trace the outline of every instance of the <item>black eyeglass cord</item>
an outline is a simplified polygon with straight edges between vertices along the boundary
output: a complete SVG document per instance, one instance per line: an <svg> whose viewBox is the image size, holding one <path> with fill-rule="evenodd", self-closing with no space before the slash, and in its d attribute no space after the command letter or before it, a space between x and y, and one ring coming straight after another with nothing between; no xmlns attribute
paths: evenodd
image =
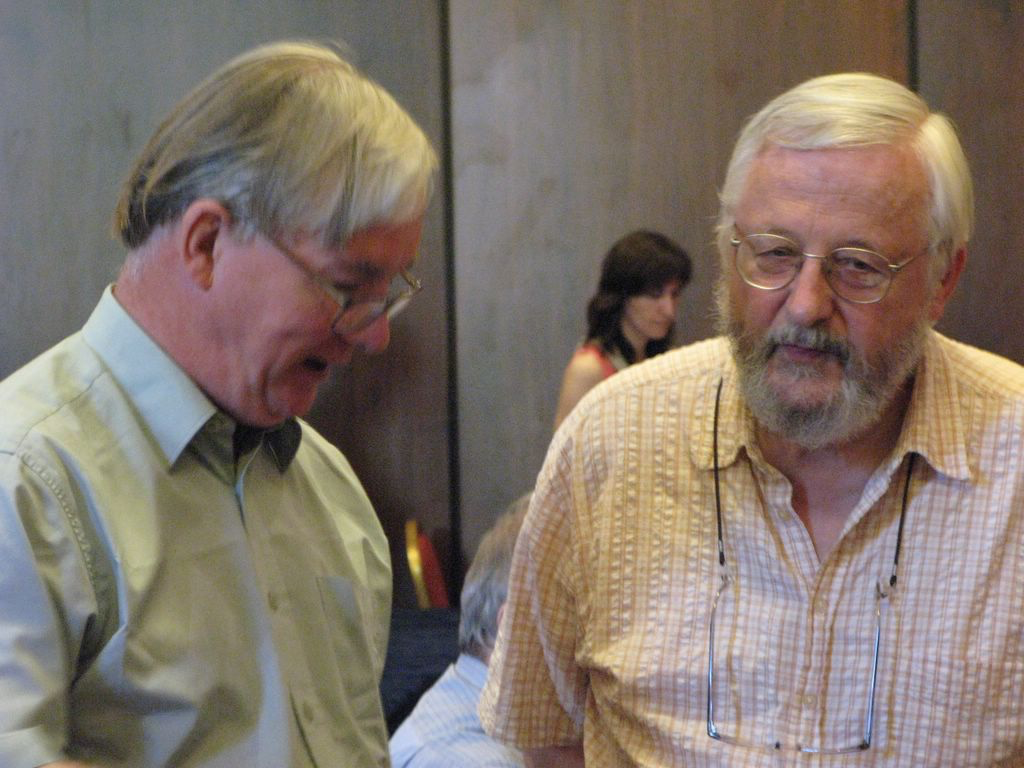
<svg viewBox="0 0 1024 768"><path fill-rule="evenodd" d="M715 492L717 527L718 558L720 566L725 567L725 561L720 493L719 469L718 432L720 399L723 382L721 378L717 387L714 410L713 435L714 488Z"/></svg>
<svg viewBox="0 0 1024 768"><path fill-rule="evenodd" d="M718 559L720 566L725 567L725 561L723 527L720 492L718 440L718 433L720 400L724 379L720 379L717 386L714 410L713 435L713 461L717 530ZM906 516L912 474L917 454L911 453L908 460L897 532L897 538L891 574L889 580L890 589L897 584L897 572Z"/></svg>

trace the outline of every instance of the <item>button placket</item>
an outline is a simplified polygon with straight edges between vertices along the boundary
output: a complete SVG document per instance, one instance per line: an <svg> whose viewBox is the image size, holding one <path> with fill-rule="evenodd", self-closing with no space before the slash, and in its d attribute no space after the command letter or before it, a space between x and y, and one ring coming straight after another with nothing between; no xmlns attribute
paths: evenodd
<svg viewBox="0 0 1024 768"><path fill-rule="evenodd" d="M237 497L242 516L249 523L245 529L256 572L264 592L269 610L268 616L275 645L278 650L277 657L282 678L289 691L295 717L299 720L306 741L312 751L311 760L319 750L315 747L327 735L320 732L326 719L318 715L319 709L315 697L315 687L308 668L303 663L300 641L296 634L296 626L292 616L294 605L288 598L287 582L280 571L272 544L267 537L267 521L263 516L268 513L260 504L247 502L261 498L261 494L245 487L260 478L279 478L278 469L248 473L254 462L273 462L262 450L250 455L239 477L237 485Z"/></svg>

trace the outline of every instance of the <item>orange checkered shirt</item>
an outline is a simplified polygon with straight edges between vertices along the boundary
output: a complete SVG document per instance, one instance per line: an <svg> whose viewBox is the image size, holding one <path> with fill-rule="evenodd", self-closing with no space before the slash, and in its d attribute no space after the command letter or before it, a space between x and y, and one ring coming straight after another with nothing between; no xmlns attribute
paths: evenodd
<svg viewBox="0 0 1024 768"><path fill-rule="evenodd" d="M726 340L711 339L632 367L596 388L571 414L550 448L515 554L508 603L479 712L489 733L520 748L583 743L588 766L945 766L1024 766L1024 368L931 332L896 448L870 478L833 551L820 563L807 532L792 510L790 483L763 459L756 445L753 419L742 403ZM716 618L716 721L721 731L765 748L736 747L707 736L708 617L719 582L712 443L715 391L723 381L718 447L726 556L734 580L722 595ZM891 573L908 456L918 454L911 478L897 584L882 612L872 746L851 756L810 756L769 744L849 747L863 738L875 629L876 584Z"/></svg>

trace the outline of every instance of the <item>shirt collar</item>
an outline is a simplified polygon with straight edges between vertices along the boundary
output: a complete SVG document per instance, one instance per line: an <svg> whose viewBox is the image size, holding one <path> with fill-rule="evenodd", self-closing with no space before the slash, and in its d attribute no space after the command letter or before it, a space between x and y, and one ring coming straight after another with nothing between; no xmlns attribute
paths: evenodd
<svg viewBox="0 0 1024 768"><path fill-rule="evenodd" d="M482 691L487 678L488 668L484 662L472 655L467 653L461 653L456 660L455 666L458 676L471 685L478 691Z"/></svg>
<svg viewBox="0 0 1024 768"><path fill-rule="evenodd" d="M969 455L956 378L953 368L944 351L938 333L930 330L926 339L924 356L916 374L914 386L897 447L899 457L911 452L919 453L938 472L955 479L969 480L973 477L972 464Z"/></svg>
<svg viewBox="0 0 1024 768"><path fill-rule="evenodd" d="M115 299L112 286L108 286L83 329L84 340L103 361L136 409L163 452L169 464L173 465L195 435L217 411L216 407L184 372L135 321Z"/></svg>
<svg viewBox="0 0 1024 768"><path fill-rule="evenodd" d="M296 419L292 418L275 427L269 428L260 428L239 424L235 428L233 438L233 450L235 460L261 443L265 442L277 465L280 472L284 472L292 461L299 447L301 440L301 427Z"/></svg>
<svg viewBox="0 0 1024 768"><path fill-rule="evenodd" d="M926 338L924 356L916 374L910 401L894 456L899 460L908 453L918 453L938 472L957 479L970 479L972 474L965 437L965 430L958 404L958 393L954 374L934 331L929 331ZM754 455L760 455L756 445L756 431L754 419L746 407L739 389L738 375L727 342L722 340L726 347L724 363L718 371L711 371L703 384L702 402L694 407L691 417L692 441L692 459L697 467L708 470L714 467L714 410L718 381L722 382L718 427L718 463L723 468L736 461L741 448Z"/></svg>
<svg viewBox="0 0 1024 768"><path fill-rule="evenodd" d="M194 382L162 348L144 331L115 299L112 286L108 286L83 329L84 340L102 360L136 409L140 418L154 437L169 465L173 466L184 451L209 421L213 427L223 422L234 423L210 401ZM255 432L257 439L250 447L256 446L263 435L280 471L284 471L294 457L301 439L301 428L295 419L290 419L278 427ZM243 427L235 430L239 432L252 429Z"/></svg>

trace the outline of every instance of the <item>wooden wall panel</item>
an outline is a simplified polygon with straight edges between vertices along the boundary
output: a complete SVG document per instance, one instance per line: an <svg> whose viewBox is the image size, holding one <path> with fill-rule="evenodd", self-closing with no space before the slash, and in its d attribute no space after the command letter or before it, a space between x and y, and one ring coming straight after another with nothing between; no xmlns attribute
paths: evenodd
<svg viewBox="0 0 1024 768"><path fill-rule="evenodd" d="M82 325L105 286L115 275L124 254L106 233L121 179L162 115L196 82L236 53L262 42L294 36L345 42L356 64L388 88L425 128L439 150L443 134L442 54L439 0L316 1L300 0L255 4L241 0L153 0L73 2L48 0L30 3L5 2L0 7L0 262L0 377ZM429 211L419 267L426 290L394 325L392 347L383 357L360 361L334 378L311 417L314 423L346 452L365 484L391 538L395 557L404 559L400 526L406 516L418 515L428 530L449 528L445 250L441 196ZM400 581L398 602L412 602L411 586ZM396 559L396 573L405 577L403 559Z"/></svg>
<svg viewBox="0 0 1024 768"><path fill-rule="evenodd" d="M644 0L490 0L451 0L451 36L458 381L464 547L468 554L500 508L532 485L549 441L556 394L563 368L584 329L584 305L596 285L600 258L617 236L641 225L661 230L683 243L695 260L695 279L684 295L677 339L690 342L712 333L711 292L717 264L710 243L717 206L716 189L742 119L779 92L811 75L863 68L907 80L906 6L904 2L777 2L773 0L703 3Z"/></svg>
<svg viewBox="0 0 1024 768"><path fill-rule="evenodd" d="M976 197L976 231L970 245L967 266L939 328L950 335L1024 363L1024 207L1024 6L1016 0L922 0L918 3L920 63L919 68L920 91L932 106L947 113L957 125L972 168Z"/></svg>
<svg viewBox="0 0 1024 768"><path fill-rule="evenodd" d="M354 461L395 545L396 570L403 575L400 524L415 514L441 542L448 528L450 470L460 471L465 552L468 556L499 510L532 483L544 455L561 371L584 328L583 311L609 243L639 225L661 229L683 243L695 258L696 278L684 295L677 338L689 342L712 333L710 293L717 267L710 241L721 174L742 120L772 96L810 75L861 68L907 80L909 59L906 0L719 0L708 5L672 0L449 0L454 193L460 467L449 468L444 205L439 196L430 208L420 269L428 288L394 327L392 347L384 357L360 361L334 378L311 418ZM344 2L294 0L254 8L241 0L71 4L48 2L0 5L0 242L0 376L81 325L122 256L105 232L120 178L159 117L195 81L235 53L258 42L292 35L347 40L358 64L397 95L440 146L444 108L439 0ZM978 185L978 228L967 273L941 327L957 336L1024 361L1024 337L1016 330L1022 251L1022 91L1011 87L1023 72L1021 7L1010 0L918 0L921 90L960 124ZM408 585L399 583L399 602L409 602Z"/></svg>

